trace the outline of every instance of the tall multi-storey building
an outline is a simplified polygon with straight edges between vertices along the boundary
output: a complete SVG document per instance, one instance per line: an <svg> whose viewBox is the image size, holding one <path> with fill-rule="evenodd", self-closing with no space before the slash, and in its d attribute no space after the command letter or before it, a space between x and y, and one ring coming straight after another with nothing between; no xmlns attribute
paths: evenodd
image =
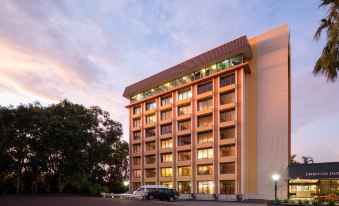
<svg viewBox="0 0 339 206"><path fill-rule="evenodd" d="M274 195L274 183L271 178L272 174L278 173L281 177L278 185L278 196L282 198L287 196L287 170L290 153L290 74L289 41L288 26L284 25L248 40L245 35L131 85L126 87L123 96L130 100L130 104L125 107L129 110L130 124L130 189L134 190L142 185L153 184L162 184L176 189L182 194L194 194L198 198L213 198L226 199L240 193L244 199L272 199Z"/></svg>

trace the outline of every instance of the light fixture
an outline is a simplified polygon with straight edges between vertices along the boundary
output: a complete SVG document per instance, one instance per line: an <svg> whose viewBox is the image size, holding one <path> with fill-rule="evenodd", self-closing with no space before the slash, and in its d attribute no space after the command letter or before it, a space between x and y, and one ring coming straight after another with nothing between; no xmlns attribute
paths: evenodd
<svg viewBox="0 0 339 206"><path fill-rule="evenodd" d="M129 184L129 182L127 181L125 181L123 182L124 186L128 186Z"/></svg>
<svg viewBox="0 0 339 206"><path fill-rule="evenodd" d="M273 173L272 178L274 181L278 181L280 179L280 175L278 174L274 174Z"/></svg>

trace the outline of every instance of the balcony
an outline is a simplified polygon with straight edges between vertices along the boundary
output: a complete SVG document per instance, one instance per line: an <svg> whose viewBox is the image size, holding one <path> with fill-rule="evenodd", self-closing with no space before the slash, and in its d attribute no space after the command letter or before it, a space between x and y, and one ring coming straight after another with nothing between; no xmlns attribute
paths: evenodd
<svg viewBox="0 0 339 206"><path fill-rule="evenodd" d="M213 142L206 142L202 143L197 143L196 148L198 149L205 148L209 148L213 147Z"/></svg>
<svg viewBox="0 0 339 206"><path fill-rule="evenodd" d="M146 123L144 127L145 129L155 127L156 126L156 122L152 122L150 123Z"/></svg>
<svg viewBox="0 0 339 206"><path fill-rule="evenodd" d="M145 177L144 181L147 182L156 182L156 176L154 177Z"/></svg>
<svg viewBox="0 0 339 206"><path fill-rule="evenodd" d="M198 100L199 100L211 97L213 96L213 91L207 91L209 92L205 92L201 94L198 94L196 98Z"/></svg>
<svg viewBox="0 0 339 206"><path fill-rule="evenodd" d="M197 175L196 178L197 181L213 181L213 175Z"/></svg>
<svg viewBox="0 0 339 206"><path fill-rule="evenodd" d="M176 165L177 163L177 166L191 166L192 164L191 165L191 160L188 160L184 161L177 161Z"/></svg>
<svg viewBox="0 0 339 206"><path fill-rule="evenodd" d="M164 120L160 120L159 124L161 125L171 123L172 121L172 119L170 118Z"/></svg>
<svg viewBox="0 0 339 206"><path fill-rule="evenodd" d="M136 153L132 152L132 157L137 157L141 156L142 152L141 154L141 151Z"/></svg>
<svg viewBox="0 0 339 206"><path fill-rule="evenodd" d="M236 174L220 174L219 176L219 180L236 180Z"/></svg>
<svg viewBox="0 0 339 206"><path fill-rule="evenodd" d="M235 144L235 138L229 138L227 139L220 139L219 141L219 145L230 145Z"/></svg>
<svg viewBox="0 0 339 206"><path fill-rule="evenodd" d="M176 179L178 181L191 181L191 175L187 176L177 176Z"/></svg>
<svg viewBox="0 0 339 206"><path fill-rule="evenodd" d="M160 148L159 152L162 153L168 153L172 152L172 147L168 147L170 148Z"/></svg>
<svg viewBox="0 0 339 206"><path fill-rule="evenodd" d="M187 129L178 131L177 130L177 134L176 132L177 136L179 136L186 135L191 133L191 129Z"/></svg>
<svg viewBox="0 0 339 206"><path fill-rule="evenodd" d="M156 149L148 151L144 151L144 155L146 156L147 155L155 155L156 153Z"/></svg>
<svg viewBox="0 0 339 206"><path fill-rule="evenodd" d="M236 103L233 102L233 103L224 104L219 106L219 110L221 111L225 110L234 109L236 107Z"/></svg>
<svg viewBox="0 0 339 206"><path fill-rule="evenodd" d="M141 143L141 138L137 139L134 140L132 136L132 143L134 144Z"/></svg>
<svg viewBox="0 0 339 206"><path fill-rule="evenodd" d="M162 182L171 182L172 180L172 176L168 177L159 177L159 181Z"/></svg>
<svg viewBox="0 0 339 206"><path fill-rule="evenodd" d="M208 114L212 114L213 112L213 108L208 108L210 109L204 109L200 111L197 111L196 114L198 116L207 115Z"/></svg>
<svg viewBox="0 0 339 206"><path fill-rule="evenodd" d="M187 113L189 114L182 114L179 116L177 116L177 121L188 119L190 119L192 117L191 113Z"/></svg>
<svg viewBox="0 0 339 206"><path fill-rule="evenodd" d="M169 109L172 107L172 102L171 104L167 104L159 107L160 112L161 111Z"/></svg>
<svg viewBox="0 0 339 206"><path fill-rule="evenodd" d="M159 167L172 167L172 162L162 162L164 163L159 163Z"/></svg>
<svg viewBox="0 0 339 206"><path fill-rule="evenodd" d="M235 120L230 120L232 121L221 122L219 123L219 127L222 128L230 127L235 126L236 123Z"/></svg>
<svg viewBox="0 0 339 206"><path fill-rule="evenodd" d="M179 146L179 144L176 149L178 150L176 151L180 151L189 150L191 149L191 144L186 144L188 145L183 145Z"/></svg>
<svg viewBox="0 0 339 206"><path fill-rule="evenodd" d="M236 156L227 156L225 157L220 157L219 160L220 163L229 162L236 162Z"/></svg>
<svg viewBox="0 0 339 206"><path fill-rule="evenodd" d="M141 130L141 126L135 126L137 127L132 127L131 129L132 133L134 131L140 131Z"/></svg>
<svg viewBox="0 0 339 206"><path fill-rule="evenodd" d="M213 125L209 125L205 126L201 126L197 127L197 132L199 132L208 131L213 129Z"/></svg>
<svg viewBox="0 0 339 206"><path fill-rule="evenodd" d="M161 134L159 137L160 139L164 139L172 137L172 133L167 133L165 134Z"/></svg>
<svg viewBox="0 0 339 206"><path fill-rule="evenodd" d="M154 109L145 110L144 115L146 116L147 115L154 114L156 111L155 107Z"/></svg>
<svg viewBox="0 0 339 206"><path fill-rule="evenodd" d="M150 137L145 137L144 141L146 142L155 141L156 140L156 136L152 136Z"/></svg>
<svg viewBox="0 0 339 206"><path fill-rule="evenodd" d="M219 91L221 93L232 90L236 89L235 88L235 84L231 84L220 88Z"/></svg>
<svg viewBox="0 0 339 206"><path fill-rule="evenodd" d="M188 99L181 100L176 102L176 105L179 106L186 104L191 103L192 99L193 98L186 98Z"/></svg>
<svg viewBox="0 0 339 206"><path fill-rule="evenodd" d="M154 164L145 164L144 167L146 169L151 169L156 168L156 163L152 163Z"/></svg>
<svg viewBox="0 0 339 206"><path fill-rule="evenodd" d="M197 165L212 164L213 164L213 159L211 158L207 158L203 159L197 159L196 162Z"/></svg>
<svg viewBox="0 0 339 206"><path fill-rule="evenodd" d="M132 114L131 117L133 119L141 117L141 113L137 113L139 114Z"/></svg>

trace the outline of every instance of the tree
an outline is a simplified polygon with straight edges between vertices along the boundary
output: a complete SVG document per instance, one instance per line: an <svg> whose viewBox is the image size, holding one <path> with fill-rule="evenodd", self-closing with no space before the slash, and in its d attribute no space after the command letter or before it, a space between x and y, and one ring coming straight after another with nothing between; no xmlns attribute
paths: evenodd
<svg viewBox="0 0 339 206"><path fill-rule="evenodd" d="M314 67L313 72L315 75L322 74L326 76L328 80L334 82L337 78L339 70L339 0L323 0L319 7L329 7L326 18L322 19L320 25L317 30L314 36L315 41L319 39L324 29L326 30L327 36L327 41L325 46L320 57L317 61Z"/></svg>
<svg viewBox="0 0 339 206"><path fill-rule="evenodd" d="M309 156L302 156L302 163L305 164L313 164L314 162L313 158Z"/></svg>
<svg viewBox="0 0 339 206"><path fill-rule="evenodd" d="M292 165L299 164L301 163L297 162L296 157L297 155L296 154L292 154L291 157L291 163Z"/></svg>

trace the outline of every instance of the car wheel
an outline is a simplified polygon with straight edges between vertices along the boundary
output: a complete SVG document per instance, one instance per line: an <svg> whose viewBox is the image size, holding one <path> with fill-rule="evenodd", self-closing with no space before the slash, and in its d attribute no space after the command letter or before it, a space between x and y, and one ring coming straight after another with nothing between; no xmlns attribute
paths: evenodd
<svg viewBox="0 0 339 206"><path fill-rule="evenodd" d="M153 200L154 198L154 196L153 195L149 195L148 198L149 200Z"/></svg>
<svg viewBox="0 0 339 206"><path fill-rule="evenodd" d="M172 195L169 199L170 202L174 202L175 200L175 199Z"/></svg>

